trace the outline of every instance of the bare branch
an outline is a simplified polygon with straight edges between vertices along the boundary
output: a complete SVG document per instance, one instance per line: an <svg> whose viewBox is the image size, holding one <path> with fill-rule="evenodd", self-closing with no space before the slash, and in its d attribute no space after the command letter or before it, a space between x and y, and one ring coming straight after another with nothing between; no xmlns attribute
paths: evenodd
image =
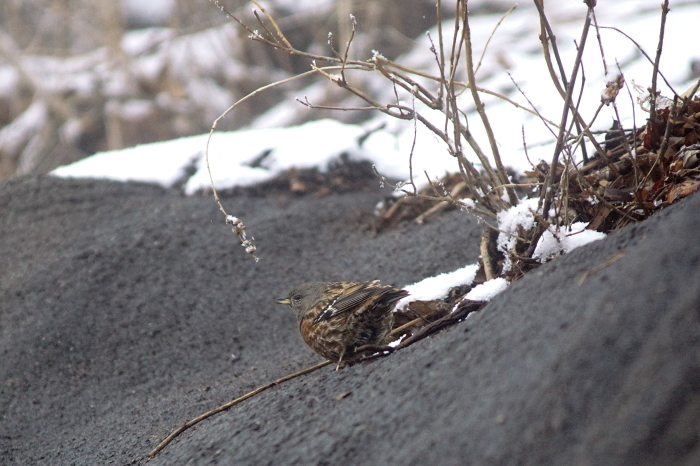
<svg viewBox="0 0 700 466"><path fill-rule="evenodd" d="M546 221L549 214L549 210L554 194L554 190L550 188L555 184L556 170L560 154L563 149L566 124L572 102L572 98L576 80L581 63L582 57L591 23L591 13L593 9L590 5L585 19L577 54L574 64L574 68L566 88L566 92L565 103L559 127L559 132L550 168L549 176L543 187L544 202L542 212Z"/></svg>
<svg viewBox="0 0 700 466"><path fill-rule="evenodd" d="M492 30L485 44L476 67L474 73L477 74L481 66L482 62L491 40L495 34L496 31L504 20L510 13L516 9L518 5L515 4L508 10L503 14Z"/></svg>
<svg viewBox="0 0 700 466"><path fill-rule="evenodd" d="M280 378L272 382L259 387L249 392L244 395L226 403L214 409L200 415L186 422L170 434L147 455L150 458L154 457L178 436L186 430L200 422L214 415L224 411L270 388L292 379L309 373L315 371L332 363L332 361L328 360L313 366Z"/></svg>
<svg viewBox="0 0 700 466"><path fill-rule="evenodd" d="M654 65L655 61L651 59L651 58L641 46L641 45L625 32L616 27L604 26L600 26L600 29L608 29L613 30L621 34L633 43L644 57L648 60L650 64ZM678 94L665 76L661 71L657 69L656 73L661 77L668 88L672 91L674 95L678 95Z"/></svg>
<svg viewBox="0 0 700 466"><path fill-rule="evenodd" d="M656 110L657 80L660 61L663 47L663 43L665 31L666 18L669 10L669 0L665 0L662 4L661 24L660 27L658 43L652 76L652 84L650 92L650 102L651 106L650 115L650 120L655 122Z"/></svg>
<svg viewBox="0 0 700 466"><path fill-rule="evenodd" d="M474 67L473 63L471 33L467 11L466 1L463 10L462 23L464 30L464 39L466 54L466 63L468 80L477 111L481 119L491 147L491 152L495 162L500 183L494 183L494 185L504 185L508 183L508 177L503 166L495 137L483 104L478 93L475 88L476 81ZM510 188L505 188L511 205L516 205L518 200L514 190Z"/></svg>

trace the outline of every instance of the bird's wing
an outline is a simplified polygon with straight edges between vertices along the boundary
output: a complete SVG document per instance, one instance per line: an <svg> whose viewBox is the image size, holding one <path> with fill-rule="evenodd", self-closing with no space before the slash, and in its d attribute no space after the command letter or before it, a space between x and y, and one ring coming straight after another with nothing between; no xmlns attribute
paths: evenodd
<svg viewBox="0 0 700 466"><path fill-rule="evenodd" d="M378 285L379 280L351 284L340 293L334 297L321 313L314 320L314 324L328 320L338 315L358 307L371 298L378 295L385 293L390 287Z"/></svg>

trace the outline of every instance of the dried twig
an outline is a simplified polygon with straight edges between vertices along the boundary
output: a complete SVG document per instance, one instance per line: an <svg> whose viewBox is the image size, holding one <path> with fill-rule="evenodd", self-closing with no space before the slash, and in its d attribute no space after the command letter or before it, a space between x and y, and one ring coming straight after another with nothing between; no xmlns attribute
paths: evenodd
<svg viewBox="0 0 700 466"><path fill-rule="evenodd" d="M564 147L564 140L566 124L570 110L574 88L579 69L582 61L582 57L591 23L591 13L593 9L592 0L587 1L589 10L585 20L581 35L580 43L571 76L566 87L566 92L565 103L559 127L559 131L554 152L550 166L551 170L543 186L542 192L544 199L542 210L545 219L547 219L552 201L555 191L552 187L556 182L556 167L558 163L560 155ZM543 231L539 231L539 236L536 232L533 242L536 243Z"/></svg>
<svg viewBox="0 0 700 466"><path fill-rule="evenodd" d="M480 311L487 303L482 301L477 301L463 300L455 306L456 308L449 314L425 326L409 337L404 339L396 346L366 345L358 348L357 352L372 353L358 360L361 361L382 357L409 346L444 328L454 325L466 318L470 313Z"/></svg>
<svg viewBox="0 0 700 466"><path fill-rule="evenodd" d="M226 219L226 223L231 225L233 231L239 238L240 243L253 258L257 261L260 259L254 254L257 248L253 243L254 238L248 239L245 232L246 227L241 220L234 216L228 214L222 204L214 183L213 176L210 165L209 150L211 139L219 122L229 113L234 110L237 106L256 95L264 91L272 88L307 76L318 72L327 73L328 71L340 69L342 67L336 65L320 68L315 68L311 70L261 87L241 98L222 113L213 123L207 139L205 153L205 160L211 187L215 201Z"/></svg>
<svg viewBox="0 0 700 466"><path fill-rule="evenodd" d="M287 375L267 384L261 386L247 393L216 408L200 415L186 422L172 432L147 455L150 458L154 457L183 432L204 420L228 409L268 389L298 377L308 374L331 364L330 359L292 374ZM358 352L366 352L376 348L386 352L389 347L391 352L408 346L443 328L452 325L465 318L469 313L477 311L487 303L474 301L465 302L459 304L457 309L447 316L427 325L395 347L373 346L366 345L357 349ZM419 318L405 325L393 330L390 335L395 335L425 319ZM357 362L371 358L372 357L362 358Z"/></svg>
<svg viewBox="0 0 700 466"><path fill-rule="evenodd" d="M650 92L650 103L651 107L650 112L650 120L655 122L656 111L657 83L658 71L663 47L666 19L669 9L669 0L664 0L661 6L662 10L659 36L652 77L652 84Z"/></svg>
<svg viewBox="0 0 700 466"><path fill-rule="evenodd" d="M212 410L202 414L186 422L170 434L147 455L150 459L156 455L179 435L186 430L200 422L212 416L228 409L270 388L292 379L315 371L332 363L332 361L328 360L297 372L282 377L272 382L259 387L249 392L244 395L226 403Z"/></svg>
<svg viewBox="0 0 700 466"><path fill-rule="evenodd" d="M473 73L477 74L481 66L482 62L487 50L491 40L495 34L497 30L508 15L517 8L518 4L515 4L502 15L492 30L485 44L481 54L478 62Z"/></svg>
<svg viewBox="0 0 700 466"><path fill-rule="evenodd" d="M466 62L468 81L476 109L482 121L483 126L487 134L493 158L495 162L500 183L492 183L495 185L508 183L508 178L502 163L495 136L482 102L478 93L475 88L476 81L472 53L471 33L465 1L461 19L464 32L464 37L466 56ZM506 192L511 206L518 203L517 196L513 189L506 188Z"/></svg>
<svg viewBox="0 0 700 466"><path fill-rule="evenodd" d="M650 64L654 65L655 61L651 58L641 46L641 45L625 32L616 27L608 26L599 26L600 29L608 29L613 30L619 33L625 37L633 43L644 57L648 60ZM666 85L671 90L673 94L677 94L673 87L665 76L660 69L656 69L656 74L661 77Z"/></svg>

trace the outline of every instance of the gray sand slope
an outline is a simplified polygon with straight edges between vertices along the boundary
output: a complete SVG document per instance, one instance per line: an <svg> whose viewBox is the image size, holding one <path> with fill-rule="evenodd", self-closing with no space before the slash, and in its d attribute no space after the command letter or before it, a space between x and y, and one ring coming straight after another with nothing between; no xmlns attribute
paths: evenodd
<svg viewBox="0 0 700 466"><path fill-rule="evenodd" d="M261 250L257 265L241 251L211 198L191 198L147 185L24 177L0 183L0 465L145 464L143 456L179 424L262 384L320 361L300 340L290 311L273 301L296 284L307 280L372 279L402 285L476 261L481 228L472 218L455 211L422 226L407 225L374 237L364 228L381 191L365 191L317 198L225 198L227 209L244 219ZM463 464L700 465L700 198L697 194L640 223L553 261L522 279L468 320L390 356L336 371L328 367L270 390L185 432L149 464L333 464L442 465ZM620 251L621 258L580 282L580 278Z"/></svg>

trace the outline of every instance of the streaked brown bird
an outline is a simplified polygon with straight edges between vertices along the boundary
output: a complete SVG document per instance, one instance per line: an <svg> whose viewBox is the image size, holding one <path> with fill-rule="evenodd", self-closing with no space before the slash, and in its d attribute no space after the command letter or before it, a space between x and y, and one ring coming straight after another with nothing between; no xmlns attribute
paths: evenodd
<svg viewBox="0 0 700 466"><path fill-rule="evenodd" d="M407 291L379 284L379 280L361 282L317 282L301 284L286 297L277 299L277 303L289 305L296 316L302 338L313 350L322 356L335 362L350 361L356 354L356 350L363 345L378 345L383 343L391 331L394 319L393 309L397 301L409 294Z"/></svg>

